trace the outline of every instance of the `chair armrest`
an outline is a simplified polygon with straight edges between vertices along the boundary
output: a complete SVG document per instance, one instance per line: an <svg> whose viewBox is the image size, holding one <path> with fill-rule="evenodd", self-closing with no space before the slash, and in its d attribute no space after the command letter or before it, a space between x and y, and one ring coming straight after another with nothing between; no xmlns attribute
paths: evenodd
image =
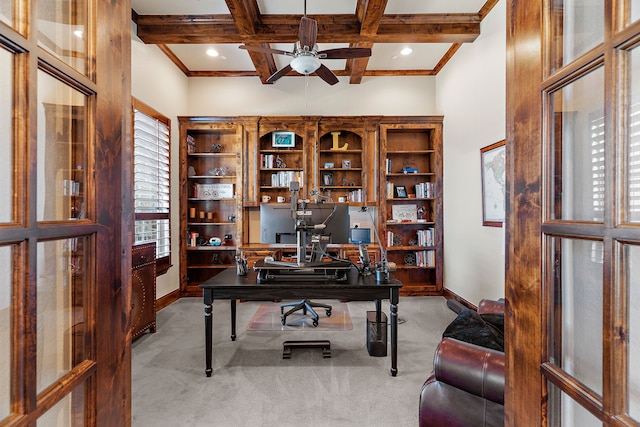
<svg viewBox="0 0 640 427"><path fill-rule="evenodd" d="M504 313L505 308L505 304L504 299L494 300L487 299L483 299L479 302L477 310L478 314L493 314Z"/></svg>
<svg viewBox="0 0 640 427"><path fill-rule="evenodd" d="M434 375L437 380L500 404L504 404L504 380L505 376L504 365L504 353L457 340L452 338L444 338L437 348L434 360Z"/></svg>

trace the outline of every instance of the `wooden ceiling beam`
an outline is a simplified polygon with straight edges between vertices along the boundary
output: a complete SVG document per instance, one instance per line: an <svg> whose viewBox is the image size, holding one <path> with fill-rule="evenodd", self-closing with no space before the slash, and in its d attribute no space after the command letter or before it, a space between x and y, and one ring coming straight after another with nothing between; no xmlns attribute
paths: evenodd
<svg viewBox="0 0 640 427"><path fill-rule="evenodd" d="M256 27L260 22L260 17L259 8L256 0L225 0L235 25L239 33L245 36L254 37ZM250 58L263 85L271 75L277 71L273 55L266 53L253 51L249 51ZM266 47L270 47L266 44L262 43L257 46Z"/></svg>
<svg viewBox="0 0 640 427"><path fill-rule="evenodd" d="M377 34L380 23L384 15L384 11L388 0L362 0L357 3L356 14L361 23L360 35L373 36ZM346 67L350 77L349 84L360 84L369 62L369 57L357 58L347 60ZM349 47L373 48L373 43L351 43Z"/></svg>
<svg viewBox="0 0 640 427"><path fill-rule="evenodd" d="M136 35L147 44L186 44L213 43L230 44L295 43L297 40L300 15L263 15L253 29L254 34L241 34L232 15L139 15L137 19L138 30ZM480 35L480 19L478 14L437 14L435 15L405 15L382 16L377 32L373 34L361 34L361 25L355 15L320 15L312 17L318 21L318 43L428 43L432 42L453 43L473 42ZM243 25L249 24L244 16Z"/></svg>
<svg viewBox="0 0 640 427"><path fill-rule="evenodd" d="M376 34L381 21L384 15L384 11L388 0L365 0L358 3L356 11L356 15L361 23L360 34L373 35Z"/></svg>
<svg viewBox="0 0 640 427"><path fill-rule="evenodd" d="M241 34L250 35L255 34L255 26L260 22L259 9L256 0L225 0L233 20L238 30Z"/></svg>

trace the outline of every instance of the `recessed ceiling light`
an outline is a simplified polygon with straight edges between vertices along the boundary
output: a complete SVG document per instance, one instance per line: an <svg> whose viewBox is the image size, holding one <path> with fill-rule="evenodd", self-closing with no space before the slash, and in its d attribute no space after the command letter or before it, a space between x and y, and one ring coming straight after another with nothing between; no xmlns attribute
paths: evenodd
<svg viewBox="0 0 640 427"><path fill-rule="evenodd" d="M212 57L217 57L219 55L218 51L212 48L211 48L206 51L207 55L211 56Z"/></svg>
<svg viewBox="0 0 640 427"><path fill-rule="evenodd" d="M400 51L401 55L406 55L404 56L411 54L413 50L409 47L405 47Z"/></svg>

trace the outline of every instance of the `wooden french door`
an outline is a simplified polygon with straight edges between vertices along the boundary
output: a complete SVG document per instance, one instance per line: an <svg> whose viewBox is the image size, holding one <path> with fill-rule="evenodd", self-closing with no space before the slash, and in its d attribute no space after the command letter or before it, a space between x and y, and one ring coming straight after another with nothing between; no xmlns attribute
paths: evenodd
<svg viewBox="0 0 640 427"><path fill-rule="evenodd" d="M547 0L543 1L511 1L508 6L507 75L507 152L509 176L507 235L507 333L506 425L567 426L636 425L640 422L640 280L640 0Z"/></svg>
<svg viewBox="0 0 640 427"><path fill-rule="evenodd" d="M0 425L41 426L130 425L130 346L129 342L131 217L130 86L130 1L109 2L100 0L0 0L0 386Z"/></svg>

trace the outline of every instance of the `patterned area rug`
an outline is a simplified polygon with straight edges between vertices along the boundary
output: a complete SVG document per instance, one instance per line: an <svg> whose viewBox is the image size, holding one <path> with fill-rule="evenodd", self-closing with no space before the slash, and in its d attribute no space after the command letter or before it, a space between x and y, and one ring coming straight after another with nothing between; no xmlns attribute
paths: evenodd
<svg viewBox="0 0 640 427"><path fill-rule="evenodd" d="M313 318L309 315L303 315L302 310L289 315L286 320L286 325L281 325L281 311L279 303L269 303L261 304L246 328L249 331L273 331L280 330L284 331L303 330L321 330L344 331L353 329L347 304L333 301L329 302L321 301L314 301L328 304L332 306L331 316L327 317L323 308L315 309L319 316L319 323L317 327L313 327ZM285 308L285 312L290 308Z"/></svg>

